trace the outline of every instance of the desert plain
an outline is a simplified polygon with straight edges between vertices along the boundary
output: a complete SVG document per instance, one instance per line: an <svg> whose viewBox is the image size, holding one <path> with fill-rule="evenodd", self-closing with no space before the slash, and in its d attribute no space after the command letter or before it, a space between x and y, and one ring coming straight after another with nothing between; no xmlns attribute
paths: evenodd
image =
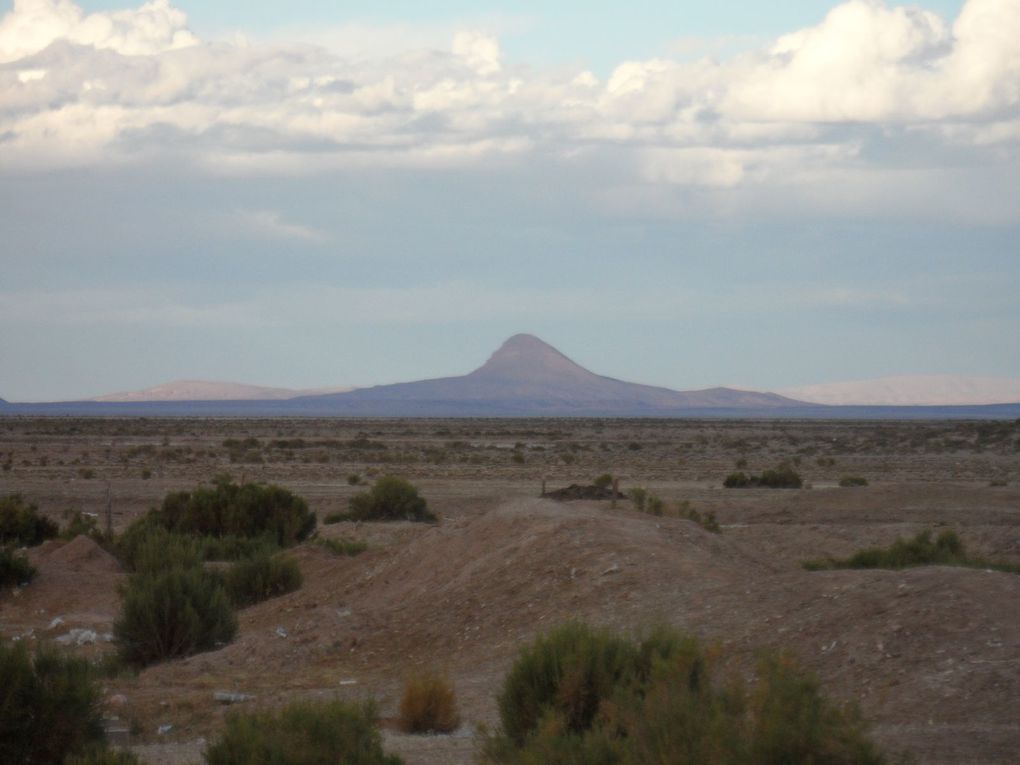
<svg viewBox="0 0 1020 765"><path fill-rule="evenodd" d="M226 472L236 480L279 484L306 499L319 516L318 536L365 541L369 549L355 557L336 556L312 541L292 549L305 577L301 590L241 610L238 637L224 648L103 680L111 737L152 763L195 763L230 711L283 704L297 698L374 698L379 704L386 748L410 764L474 762L481 731L498 724L495 696L517 650L538 633L574 618L635 635L665 622L695 634L716 648L728 672L749 673L760 649L786 650L818 675L827 696L859 705L883 749L921 763L1016 763L1020 748L1020 577L1004 572L938 566L896 570L806 571L803 560L843 556L928 529L956 531L972 554L1020 564L1020 422L619 419L238 419L0 418L0 496L18 492L57 522L71 508L94 514L120 531L172 491L190 489ZM39 575L28 587L0 592L0 635L31 641L57 640L77 628L97 633L97 639L68 649L95 658L116 649L105 640L119 609L118 587L126 577L114 558L85 537L28 551ZM403 735L392 722L406 676L426 667L449 673L464 721L453 735ZM377 476L395 474L414 482L439 518L437 523L321 523ZM630 500L561 502L539 496L546 489L589 483L604 472L619 477L621 492L642 487L665 501L663 516L638 511ZM787 461L806 480L804 489L724 489L721 482L734 470L760 471ZM675 512L681 503L720 522L715 534ZM241 704L222 704L217 692L245 694ZM867 486L840 487L846 476L866 478Z"/></svg>

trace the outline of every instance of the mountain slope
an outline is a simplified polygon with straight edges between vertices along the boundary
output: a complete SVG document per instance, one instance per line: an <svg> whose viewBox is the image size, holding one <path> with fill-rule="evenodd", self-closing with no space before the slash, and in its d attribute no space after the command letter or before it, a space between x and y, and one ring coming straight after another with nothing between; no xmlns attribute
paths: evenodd
<svg viewBox="0 0 1020 765"><path fill-rule="evenodd" d="M259 386L241 383L193 380L177 380L142 390L116 393L99 396L89 400L100 402L188 401L285 400L301 396L313 395L351 390L350 388L328 388L305 390Z"/></svg>
<svg viewBox="0 0 1020 765"><path fill-rule="evenodd" d="M781 391L786 395L808 402L829 405L880 405L917 406L976 405L1012 403L1020 403L1020 379L995 377L973 377L942 375L899 376L793 387Z"/></svg>
<svg viewBox="0 0 1020 765"><path fill-rule="evenodd" d="M720 408L763 408L798 407L800 402L773 394L719 388L686 392L626 382L595 374L580 366L540 339L531 335L519 334L510 338L480 367L467 375L372 387L344 393L295 399L289 403L297 408L355 414L387 414L399 416L502 415L534 414L539 415L614 414L651 415L689 409Z"/></svg>

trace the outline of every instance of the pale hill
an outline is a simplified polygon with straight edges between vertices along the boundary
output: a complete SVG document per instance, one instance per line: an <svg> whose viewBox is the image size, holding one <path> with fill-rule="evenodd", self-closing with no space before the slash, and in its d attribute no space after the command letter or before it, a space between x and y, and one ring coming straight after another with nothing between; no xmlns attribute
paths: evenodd
<svg viewBox="0 0 1020 765"><path fill-rule="evenodd" d="M293 405L316 411L331 411L340 414L424 416L489 415L616 415L645 416L664 415L690 409L720 409L743 408L774 409L800 406L800 402L774 394L719 388L685 392L622 381L590 372L535 336L519 333L507 340L481 367L466 375L364 388L345 393L294 399Z"/></svg>
<svg viewBox="0 0 1020 765"><path fill-rule="evenodd" d="M107 394L89 400L100 402L190 401L260 400L264 401L285 400L301 396L348 391L352 388L322 388L301 390L260 386L233 382L190 380L177 380L142 390Z"/></svg>
<svg viewBox="0 0 1020 765"><path fill-rule="evenodd" d="M974 377L943 375L899 376L811 385L787 388L781 393L803 401L826 405L901 406L940 406L1020 403L1020 378Z"/></svg>

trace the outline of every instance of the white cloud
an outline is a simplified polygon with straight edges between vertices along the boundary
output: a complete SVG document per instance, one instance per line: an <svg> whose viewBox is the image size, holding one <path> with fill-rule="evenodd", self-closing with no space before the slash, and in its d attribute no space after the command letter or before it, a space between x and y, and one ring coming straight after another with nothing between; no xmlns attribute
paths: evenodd
<svg viewBox="0 0 1020 765"><path fill-rule="evenodd" d="M200 41L188 30L186 16L166 0L154 0L134 10L87 14L69 0L17 0L0 24L0 90L0 167L18 171L81 164L137 163L161 156L211 172L262 173L328 172L365 167L485 167L531 155L552 169L560 163L588 166L600 185L615 184L617 192L643 185L729 193L758 204L769 195L758 189L808 189L796 198L847 204L851 216L862 198L880 194L894 159L871 150L912 134L926 136L930 144L913 158L912 174L940 180L947 152L994 152L998 167L1020 164L1020 1L968 0L953 24L919 8L891 7L880 0L851 0L835 7L819 25L787 34L766 49L718 61L663 58L622 62L603 83L588 71L528 69L504 63L497 38L482 31L457 31L442 49L435 46L437 30L406 29L376 55L340 30L326 30L317 42ZM264 214L248 222L298 239L312 232ZM924 207L936 191L953 200L947 185L906 193ZM831 194L828 186L852 178L852 191ZM613 199L614 189L601 189L602 198Z"/></svg>
<svg viewBox="0 0 1020 765"><path fill-rule="evenodd" d="M14 0L13 11L0 20L0 62L14 61L42 50L55 41L64 40L80 45L112 50L124 55L153 55L164 51L197 45L198 40L186 27L186 15L171 6L169 0L152 0L138 9L88 14L70 0Z"/></svg>

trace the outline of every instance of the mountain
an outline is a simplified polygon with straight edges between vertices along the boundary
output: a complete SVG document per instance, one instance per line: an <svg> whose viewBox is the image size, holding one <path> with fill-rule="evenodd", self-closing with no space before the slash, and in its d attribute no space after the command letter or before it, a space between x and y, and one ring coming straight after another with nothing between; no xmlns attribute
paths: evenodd
<svg viewBox="0 0 1020 765"><path fill-rule="evenodd" d="M519 333L508 340L480 367L467 375L363 388L344 393L303 397L288 402L296 409L354 415L425 416L493 416L538 415L549 416L612 415L633 416L666 415L692 409L769 409L799 407L801 402L773 394L720 388L685 392L627 382L595 374L577 364L539 338Z"/></svg>
<svg viewBox="0 0 1020 765"><path fill-rule="evenodd" d="M303 390L258 386L240 383L192 380L178 380L142 390L109 394L96 397L89 400L99 402L197 401L237 401L250 400L273 401L290 399L302 396L348 391L352 388L326 388Z"/></svg>
<svg viewBox="0 0 1020 765"><path fill-rule="evenodd" d="M1014 378L931 375L927 376L900 376L812 385L788 388L780 391L785 395L807 402L828 405L857 405L870 406L881 405L904 406L948 406L1020 403L1020 379Z"/></svg>

